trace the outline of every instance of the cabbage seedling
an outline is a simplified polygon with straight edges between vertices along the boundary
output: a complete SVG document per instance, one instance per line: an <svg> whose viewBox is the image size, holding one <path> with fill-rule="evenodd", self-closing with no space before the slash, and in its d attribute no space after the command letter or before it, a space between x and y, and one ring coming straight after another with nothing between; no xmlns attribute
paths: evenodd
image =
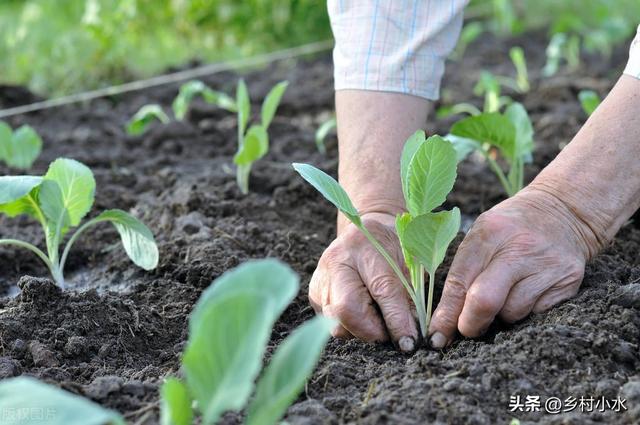
<svg viewBox="0 0 640 425"><path fill-rule="evenodd" d="M249 177L253 163L268 154L269 144L268 129L288 85L287 81L280 82L274 86L264 99L261 110L261 120L259 124L252 125L247 129L251 113L251 105L247 87L243 80L240 80L237 87L236 96L236 102L238 121L238 150L233 159L237 167L237 182L242 194L248 194L249 188Z"/></svg>
<svg viewBox="0 0 640 425"><path fill-rule="evenodd" d="M24 125L14 131L4 122L0 121L0 160L5 162L10 167L21 169L26 169L30 168L41 152L43 143L41 139L34 129L27 125Z"/></svg>
<svg viewBox="0 0 640 425"><path fill-rule="evenodd" d="M579 92L578 97L582 107L585 113L589 116L595 111L601 102L601 99L597 93L591 90L583 90Z"/></svg>
<svg viewBox="0 0 640 425"><path fill-rule="evenodd" d="M0 245L12 245L30 250L38 256L46 265L56 283L61 287L65 286L63 271L70 249L81 234L94 225L104 222L111 222L119 233L125 252L134 263L145 270L155 269L158 262L158 249L152 233L143 223L124 211L116 209L106 210L94 218L80 225L83 218L90 210L94 202L95 184L94 176L90 169L81 163L72 159L60 158L51 163L45 176L0 176L0 212L12 217L24 214L36 219L41 225L45 234L46 253L31 243L15 239L0 239ZM72 235L61 253L59 248L66 234L76 226L80 226Z"/></svg>
<svg viewBox="0 0 640 425"><path fill-rule="evenodd" d="M237 108L236 103L233 98L222 92L213 90L204 84L202 81L194 80L181 85L178 96L173 100L172 109L177 120L183 120L194 97L198 95L202 96L205 102L212 104L232 112L237 112Z"/></svg>
<svg viewBox="0 0 640 425"><path fill-rule="evenodd" d="M160 106L156 104L150 104L148 105L144 105L131 119L127 124L126 129L127 133L134 136L143 134L155 120L159 121L165 124L169 123L170 119Z"/></svg>
<svg viewBox="0 0 640 425"><path fill-rule="evenodd" d="M162 425L191 425L198 422L207 425L217 423L224 412L246 408L246 425L272 425L277 424L291 403L295 401L315 367L335 325L335 320L319 316L307 321L282 341L271 357L269 364L263 369L263 359L274 323L298 292L299 284L297 275L286 265L276 260L268 259L247 262L217 278L202 295L196 305L189 322L189 338L183 360L185 379L167 378L160 390L161 421ZM19 377L0 382L0 411L26 411L32 409L55 409L56 414L47 419L48 425L125 424L122 416L83 398L30 378ZM32 415L12 422L9 418L9 425L36 425L42 423L42 418Z"/></svg>
<svg viewBox="0 0 640 425"><path fill-rule="evenodd" d="M452 105L439 107L436 113L438 118L442 118L457 114L465 113L471 115L479 115L483 113L499 112L503 107L512 103L511 97L501 95L502 86L507 87L516 92L521 93L527 93L530 89L526 60L523 49L517 46L510 49L509 54L514 66L516 70L516 78L501 76L496 76L488 71L482 71L480 77L473 90L476 96L484 96L484 105L482 111L471 103L465 102Z"/></svg>
<svg viewBox="0 0 640 425"><path fill-rule="evenodd" d="M287 266L276 260L268 259L248 262L221 276L203 293L195 307L189 322L189 338L182 362L186 379L169 378L162 387L162 424L191 425L193 416L193 400L204 424L215 424L224 412L246 408L246 425L268 425L277 423L291 403L296 399L316 365L335 324L333 320L319 316L307 322L290 334L279 346L262 372L262 360L276 320L297 294L299 286L297 275Z"/></svg>
<svg viewBox="0 0 640 425"><path fill-rule="evenodd" d="M346 192L335 179L318 169L308 164L292 164L296 171L344 214L365 236L388 263L408 293L416 308L422 337L426 338L432 309L436 270L444 259L447 248L458 232L460 225L460 212L457 207L449 211L432 212L445 201L447 195L452 189L455 181L457 163L456 152L450 142L437 135L425 139L424 131L418 131L406 141L400 161L402 186L407 212L398 215L396 219L396 230L402 249L405 265L409 272L409 279L405 278L402 268L368 230ZM425 269L429 277L428 293L425 302Z"/></svg>
<svg viewBox="0 0 640 425"><path fill-rule="evenodd" d="M531 161L534 146L533 137L533 127L526 110L520 103L513 103L507 107L503 114L496 112L482 114L465 118L455 123L446 137L453 143L459 161L463 160L472 152L477 151L484 157L491 169L497 176L509 198L523 188L524 170L524 164ZM506 176L494 157L494 148L498 150L509 166L509 170Z"/></svg>
<svg viewBox="0 0 640 425"><path fill-rule="evenodd" d="M326 121L320 125L315 134L315 141L317 149L322 155L326 154L326 147L324 142L326 138L329 133L337 128L337 121L335 116Z"/></svg>

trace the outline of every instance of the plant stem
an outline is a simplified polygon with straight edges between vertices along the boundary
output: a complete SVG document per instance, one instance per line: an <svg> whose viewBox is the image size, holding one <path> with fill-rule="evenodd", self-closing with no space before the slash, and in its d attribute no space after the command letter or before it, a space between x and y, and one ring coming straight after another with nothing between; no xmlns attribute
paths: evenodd
<svg viewBox="0 0 640 425"><path fill-rule="evenodd" d="M250 178L251 165L238 165L237 168L236 177L237 183L239 187L242 194L247 195L249 191L249 176Z"/></svg>
<svg viewBox="0 0 640 425"><path fill-rule="evenodd" d="M424 281L425 271L424 266L420 265L417 269L417 281L413 284L417 286L416 296L416 300L414 300L416 307L421 334L423 339L427 337L429 320L427 310L426 312L427 307L425 305L425 279Z"/></svg>
<svg viewBox="0 0 640 425"><path fill-rule="evenodd" d="M488 162L491 169L498 177L506 192L509 197L513 196L514 192L513 191L510 183L507 179L502 170L494 159L490 157L489 153L481 149L481 152Z"/></svg>
<svg viewBox="0 0 640 425"><path fill-rule="evenodd" d="M432 311L433 297L434 288L435 284L435 272L433 273L429 273L429 287L427 305L426 322L426 324L427 330L430 323Z"/></svg>
<svg viewBox="0 0 640 425"><path fill-rule="evenodd" d="M23 241L12 239L0 239L0 245L13 245L30 250L40 258L45 264L49 270L52 276L55 281L60 287L64 289L65 284L63 276L60 267L52 262L42 250L31 244Z"/></svg>
<svg viewBox="0 0 640 425"><path fill-rule="evenodd" d="M394 261L390 255L385 249L371 234L361 222L358 226L359 228L370 242L376 249L385 259L390 266L398 277L405 288L415 303L415 292L413 288L406 279L398 264Z"/></svg>

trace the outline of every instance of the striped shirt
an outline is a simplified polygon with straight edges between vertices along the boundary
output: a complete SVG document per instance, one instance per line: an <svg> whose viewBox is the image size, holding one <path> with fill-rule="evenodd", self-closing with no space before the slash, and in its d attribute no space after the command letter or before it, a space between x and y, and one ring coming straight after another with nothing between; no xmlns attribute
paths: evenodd
<svg viewBox="0 0 640 425"><path fill-rule="evenodd" d="M410 94L432 100L438 99L445 60L455 46L462 26L463 10L468 0L328 0L328 9L335 41L333 53L335 90L356 89L394 92ZM629 61L624 73L640 79L640 26L631 47Z"/></svg>

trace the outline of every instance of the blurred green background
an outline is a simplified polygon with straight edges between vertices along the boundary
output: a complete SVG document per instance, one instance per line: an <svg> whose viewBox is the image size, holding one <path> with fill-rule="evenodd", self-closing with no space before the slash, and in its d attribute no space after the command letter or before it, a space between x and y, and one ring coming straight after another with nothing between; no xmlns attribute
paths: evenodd
<svg viewBox="0 0 640 425"><path fill-rule="evenodd" d="M1 0L0 5L0 83L25 85L35 92L45 95L60 95L122 82L159 73L170 67L183 65L191 60L210 62L241 57L330 38L331 34L324 0ZM619 43L627 43L640 20L640 0L472 0L466 11L467 23L473 22L483 33L489 31L504 37L536 28L547 28L550 34L563 33L584 51L606 55Z"/></svg>

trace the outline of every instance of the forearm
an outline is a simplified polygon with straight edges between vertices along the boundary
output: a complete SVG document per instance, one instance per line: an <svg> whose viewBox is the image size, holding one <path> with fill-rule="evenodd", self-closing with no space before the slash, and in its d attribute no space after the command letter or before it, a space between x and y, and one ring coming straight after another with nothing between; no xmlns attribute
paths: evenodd
<svg viewBox="0 0 640 425"><path fill-rule="evenodd" d="M590 257L612 239L617 231L640 206L640 121L637 116L640 109L640 80L624 75L620 79L607 97L567 147L538 176L528 188L546 192L551 196L559 199L578 220Z"/></svg>
<svg viewBox="0 0 640 425"><path fill-rule="evenodd" d="M429 105L426 99L404 94L358 90L341 90L336 92L336 107L338 127L339 151L339 180L361 213L380 212L397 213L405 209L400 179L400 155L406 139L425 124ZM344 216L338 215L338 234L348 221Z"/></svg>

